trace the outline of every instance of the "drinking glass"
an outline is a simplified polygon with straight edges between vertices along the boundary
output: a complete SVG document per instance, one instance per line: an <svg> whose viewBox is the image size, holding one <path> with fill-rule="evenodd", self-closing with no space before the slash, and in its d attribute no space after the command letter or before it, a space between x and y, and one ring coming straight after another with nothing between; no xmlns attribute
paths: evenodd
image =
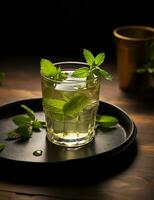
<svg viewBox="0 0 154 200"><path fill-rule="evenodd" d="M93 140L95 135L95 129L96 115L99 103L100 78L94 77L94 79L80 78L75 78L71 76L71 75L75 69L83 67L88 67L87 63L77 62L60 62L53 64L57 67L61 67L62 71L68 74L67 79L62 81L56 81L51 78L47 78L42 75L42 101L47 127L47 136L48 140L55 144L62 146L69 147L78 147L86 144Z"/></svg>

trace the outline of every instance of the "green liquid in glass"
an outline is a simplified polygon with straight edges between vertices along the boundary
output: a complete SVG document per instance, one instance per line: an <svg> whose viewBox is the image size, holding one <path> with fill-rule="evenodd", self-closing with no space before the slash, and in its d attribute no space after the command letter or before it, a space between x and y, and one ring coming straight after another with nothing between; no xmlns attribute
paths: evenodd
<svg viewBox="0 0 154 200"><path fill-rule="evenodd" d="M99 98L100 80L96 79L90 82L80 78L71 78L72 71L67 71L68 75L67 80L60 82L55 82L49 79L42 78L42 87L43 103L43 107L46 119L47 127L47 136L50 141L54 143L62 146L71 147L75 147L83 145L89 143L94 137L94 132L96 116L97 111L99 102ZM52 99L59 100L67 104L67 108L64 104L64 109L52 107L48 102ZM68 104L71 100L71 104ZM65 108L64 110L65 106L67 110Z"/></svg>

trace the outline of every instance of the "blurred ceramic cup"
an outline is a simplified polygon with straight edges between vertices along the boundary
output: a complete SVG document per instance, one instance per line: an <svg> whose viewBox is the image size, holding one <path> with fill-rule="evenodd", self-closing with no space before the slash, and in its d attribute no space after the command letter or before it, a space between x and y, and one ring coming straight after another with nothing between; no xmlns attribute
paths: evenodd
<svg viewBox="0 0 154 200"><path fill-rule="evenodd" d="M136 73L137 68L141 67L148 62L149 56L149 47L154 41L154 28L145 26L132 25L130 26L125 26L119 27L113 30L113 34L115 39L116 47L116 54L117 70L119 82L119 87L124 90L136 90L140 89L144 87L148 84L148 80L144 73L142 74Z"/></svg>

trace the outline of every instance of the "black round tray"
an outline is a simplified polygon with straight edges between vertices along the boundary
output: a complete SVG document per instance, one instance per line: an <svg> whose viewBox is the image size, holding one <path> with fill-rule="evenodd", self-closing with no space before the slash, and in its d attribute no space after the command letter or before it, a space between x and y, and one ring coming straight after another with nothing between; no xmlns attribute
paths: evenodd
<svg viewBox="0 0 154 200"><path fill-rule="evenodd" d="M105 102L100 102L98 112L98 114L109 115L117 117L119 121L119 125L115 128L111 129L108 131L103 131L100 129L96 129L96 135L94 141L80 148L73 148L67 149L64 147L60 147L48 141L46 137L46 130L42 128L40 132L34 132L31 139L25 141L15 140L11 141L7 140L7 133L16 127L12 120L13 117L17 115L24 114L24 109L19 105L24 104L33 109L40 120L45 120L43 111L42 110L42 98L36 99L29 99L18 101L0 106L0 143L5 143L6 145L5 149L0 152L0 162L2 174L1 177L21 181L25 180L37 183L40 183L40 180L46 183L51 181L57 184L64 182L66 185L66 179L68 182L84 181L82 180L89 181L112 175L126 168L135 157L137 148L135 139L137 132L135 124L130 118L127 113L118 107ZM42 156L37 157L33 155L34 150L43 150Z"/></svg>
<svg viewBox="0 0 154 200"><path fill-rule="evenodd" d="M80 148L72 148L68 149L64 147L60 147L50 142L46 139L46 130L41 128L41 132L34 132L32 136L29 140L22 142L19 140L7 141L7 133L12 130L16 127L12 121L13 117L20 114L24 114L24 109L19 106L24 103L35 111L37 116L40 120L44 120L44 114L42 110L42 98L36 99L29 99L18 101L4 105L0 107L0 142L6 144L5 148L0 154L1 160L5 160L13 162L20 164L25 163L28 165L32 164L37 166L40 165L58 165L66 163L79 161L86 160L92 160L96 158L100 158L103 159L114 156L120 153L126 149L134 140L136 136L137 131L135 126L133 122L128 115L128 114L118 107L105 102L100 102L98 112L100 114L107 115L111 115L117 117L119 121L119 125L115 128L111 129L107 131L103 131L100 129L96 129L96 135L94 141ZM43 150L42 156L35 157L33 154L34 151L39 149Z"/></svg>

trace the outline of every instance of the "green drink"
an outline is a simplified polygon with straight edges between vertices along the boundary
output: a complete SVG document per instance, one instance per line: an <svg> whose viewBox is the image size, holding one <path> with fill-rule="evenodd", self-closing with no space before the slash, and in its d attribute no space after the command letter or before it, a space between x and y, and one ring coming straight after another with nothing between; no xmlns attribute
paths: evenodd
<svg viewBox="0 0 154 200"><path fill-rule="evenodd" d="M41 68L40 72L42 77L42 87L43 107L45 115L47 126L47 138L52 142L56 144L61 146L72 147L76 147L81 146L88 143L94 139L95 133L95 129L96 115L99 103L99 99L100 81L102 77L108 80L112 80L112 76L105 70L100 67L104 61L105 57L105 53L100 53L95 57L88 49L83 49L83 53L86 63L78 62L63 62L54 64L50 61L46 59L41 59ZM100 118L99 120L103 124L104 118Z"/></svg>
<svg viewBox="0 0 154 200"><path fill-rule="evenodd" d="M67 78L61 81L57 81L42 76L42 85L43 107L46 119L47 127L47 136L50 141L61 146L74 147L80 146L88 143L94 138L95 132L94 134L95 127L96 115L99 103L99 99L100 79L96 77L92 80L88 80L85 78L76 78L72 76L74 70L81 67L88 66L84 63L69 63L65 62L56 64L54 64L61 67L64 74L67 74Z"/></svg>

